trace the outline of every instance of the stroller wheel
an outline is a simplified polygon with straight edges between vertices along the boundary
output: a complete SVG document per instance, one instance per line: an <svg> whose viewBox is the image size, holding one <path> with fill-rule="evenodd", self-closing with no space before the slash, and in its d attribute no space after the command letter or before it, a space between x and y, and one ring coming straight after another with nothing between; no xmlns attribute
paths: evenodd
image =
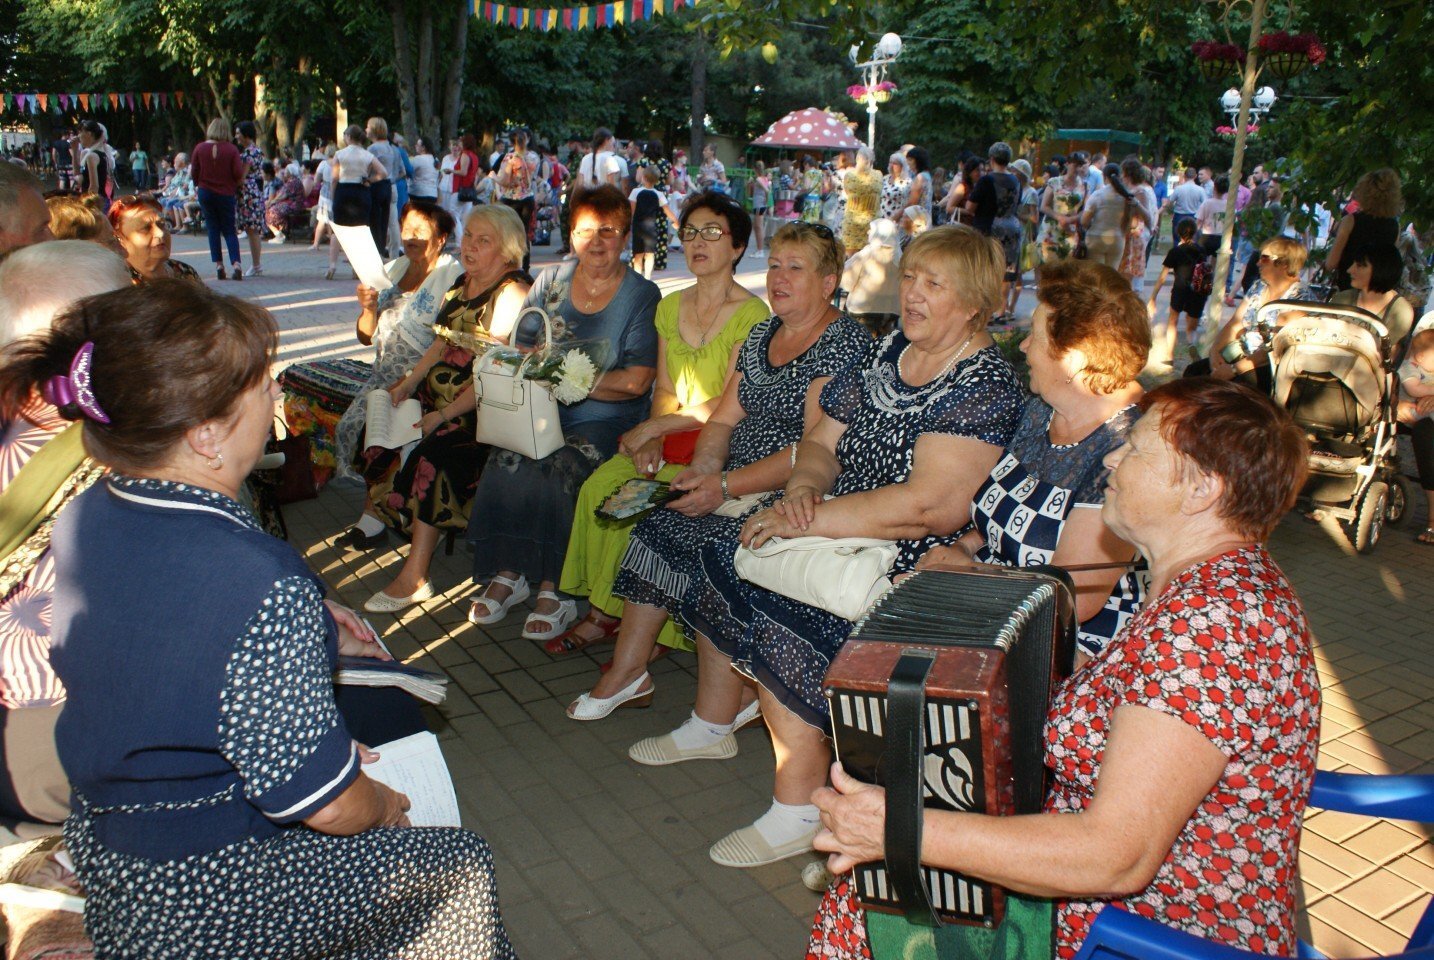
<svg viewBox="0 0 1434 960"><path fill-rule="evenodd" d="M1412 481L1406 476L1396 473L1391 479L1386 509L1386 523L1392 527L1402 527L1410 515L1410 506L1414 498L1414 490Z"/></svg>
<svg viewBox="0 0 1434 960"><path fill-rule="evenodd" d="M1386 516L1389 486L1384 482L1376 480L1371 482L1360 503L1355 522L1354 548L1360 553L1369 553L1378 543Z"/></svg>

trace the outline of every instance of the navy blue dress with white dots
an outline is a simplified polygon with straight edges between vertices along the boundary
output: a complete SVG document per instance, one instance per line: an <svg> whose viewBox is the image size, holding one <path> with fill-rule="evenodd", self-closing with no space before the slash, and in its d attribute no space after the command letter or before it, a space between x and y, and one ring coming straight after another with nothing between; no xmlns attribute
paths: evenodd
<svg viewBox="0 0 1434 960"><path fill-rule="evenodd" d="M932 382L915 388L902 381L897 362L909 342L900 330L871 345L864 363L832 378L821 394L823 412L847 426L835 449L841 471L831 492L835 497L904 483L911 475L917 441L928 433L970 438L1004 448L1012 438L1023 408L1023 391L1013 370L994 345L978 351ZM683 608L687 623L732 659L735 667L758 682L802 720L824 729L828 708L820 687L827 667L853 627L850 621L750 584L738 577L732 563L738 544L735 536L707 543L700 552L701 576ZM901 541L893 574L910 570L930 547L954 542L956 534Z"/></svg>

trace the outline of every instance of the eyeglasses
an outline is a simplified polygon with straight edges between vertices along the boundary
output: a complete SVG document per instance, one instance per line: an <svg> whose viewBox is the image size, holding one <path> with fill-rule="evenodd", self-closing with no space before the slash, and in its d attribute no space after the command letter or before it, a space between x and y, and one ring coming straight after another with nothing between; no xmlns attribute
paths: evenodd
<svg viewBox="0 0 1434 960"><path fill-rule="evenodd" d="M599 227L586 227L572 230L572 236L584 240L590 239L595 235L600 236L605 240L613 240L623 235L623 231L610 225L606 225Z"/></svg>
<svg viewBox="0 0 1434 960"><path fill-rule="evenodd" d="M801 221L796 221L789 225L795 228L799 229L812 231L824 239L831 240L835 238L835 234L829 227L824 224Z"/></svg>
<svg viewBox="0 0 1434 960"><path fill-rule="evenodd" d="M699 237L708 241L718 241L724 236L729 236L731 232L722 229L714 224L708 224L701 227L685 226L680 228L678 232L681 240L690 241Z"/></svg>

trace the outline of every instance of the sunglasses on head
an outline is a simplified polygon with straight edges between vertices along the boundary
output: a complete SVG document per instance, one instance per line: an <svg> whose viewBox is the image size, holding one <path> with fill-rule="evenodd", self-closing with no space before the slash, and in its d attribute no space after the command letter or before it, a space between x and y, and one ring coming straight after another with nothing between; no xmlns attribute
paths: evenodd
<svg viewBox="0 0 1434 960"><path fill-rule="evenodd" d="M821 237L829 240L834 239L835 234L826 224L797 221L792 225L800 229L809 230Z"/></svg>

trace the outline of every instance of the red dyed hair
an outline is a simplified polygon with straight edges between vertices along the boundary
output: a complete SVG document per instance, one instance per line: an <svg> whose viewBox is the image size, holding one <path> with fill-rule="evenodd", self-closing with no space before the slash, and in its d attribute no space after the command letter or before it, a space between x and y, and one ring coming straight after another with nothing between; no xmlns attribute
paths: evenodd
<svg viewBox="0 0 1434 960"><path fill-rule="evenodd" d="M1112 268L1096 262L1071 259L1043 265L1037 270L1038 300L1050 310L1047 325L1051 351L1057 358L1077 348L1087 357L1083 375L1093 392L1110 394L1134 381L1146 364L1151 346L1151 334L1146 307L1132 290L1129 281Z"/></svg>
<svg viewBox="0 0 1434 960"><path fill-rule="evenodd" d="M121 197L113 202L108 213L110 223L117 236L120 232L123 220L128 215L143 209L149 209L162 215L164 210L159 202L150 194L134 194Z"/></svg>
<svg viewBox="0 0 1434 960"><path fill-rule="evenodd" d="M1223 480L1224 492L1216 509L1238 535L1262 542L1294 504L1307 474L1309 450L1305 436L1290 416L1267 397L1241 385L1209 378L1179 378L1148 392L1139 403L1141 411L1159 409L1161 437L1189 465Z"/></svg>

